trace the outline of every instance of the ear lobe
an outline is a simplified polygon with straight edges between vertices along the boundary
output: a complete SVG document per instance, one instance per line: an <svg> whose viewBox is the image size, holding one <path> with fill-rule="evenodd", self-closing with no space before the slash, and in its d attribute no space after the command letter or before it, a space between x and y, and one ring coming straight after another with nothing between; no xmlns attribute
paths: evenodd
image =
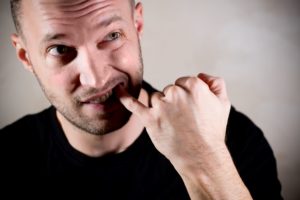
<svg viewBox="0 0 300 200"><path fill-rule="evenodd" d="M141 37L143 32L144 27L143 12L143 7L141 2L140 2L136 4L134 14L134 21L136 29L139 35L139 37Z"/></svg>
<svg viewBox="0 0 300 200"><path fill-rule="evenodd" d="M21 38L16 34L12 34L11 37L12 43L15 48L17 57L22 63L25 69L31 72L33 72L33 70L31 62L26 49L25 48Z"/></svg>

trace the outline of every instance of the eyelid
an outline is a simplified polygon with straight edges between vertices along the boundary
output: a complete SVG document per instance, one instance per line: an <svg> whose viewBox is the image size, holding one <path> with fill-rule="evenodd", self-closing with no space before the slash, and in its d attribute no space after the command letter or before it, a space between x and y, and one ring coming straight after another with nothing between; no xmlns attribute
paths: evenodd
<svg viewBox="0 0 300 200"><path fill-rule="evenodd" d="M61 44L55 44L50 46L46 49L46 53L48 53L46 54L51 53L49 52L55 48L60 47L68 48L68 50L73 50L76 48L67 45ZM64 54L58 55L60 54L56 55L50 54L53 56L61 56Z"/></svg>
<svg viewBox="0 0 300 200"><path fill-rule="evenodd" d="M109 33L105 36L103 40L106 41L111 41L113 40L107 39L107 38L111 36L111 34L115 33L119 34L119 37L118 38L125 36L124 35L122 31L120 30L117 30L113 31Z"/></svg>
<svg viewBox="0 0 300 200"><path fill-rule="evenodd" d="M57 66L63 66L71 62L76 58L78 54L78 50L75 47L61 44L56 44L49 46L46 50L46 57L48 57L53 60L59 65Z"/></svg>
<svg viewBox="0 0 300 200"><path fill-rule="evenodd" d="M50 46L46 48L46 53L48 53L54 48L63 44L53 44L55 45L50 45Z"/></svg>

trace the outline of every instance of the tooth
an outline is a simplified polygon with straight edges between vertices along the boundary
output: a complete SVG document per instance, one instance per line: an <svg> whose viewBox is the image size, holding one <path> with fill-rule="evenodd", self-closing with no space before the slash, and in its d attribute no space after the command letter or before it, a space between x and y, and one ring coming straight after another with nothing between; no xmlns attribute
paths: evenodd
<svg viewBox="0 0 300 200"><path fill-rule="evenodd" d="M100 97L97 98L89 102L95 104L103 103L107 100L109 99L109 98L113 93L114 92L110 91L109 92Z"/></svg>

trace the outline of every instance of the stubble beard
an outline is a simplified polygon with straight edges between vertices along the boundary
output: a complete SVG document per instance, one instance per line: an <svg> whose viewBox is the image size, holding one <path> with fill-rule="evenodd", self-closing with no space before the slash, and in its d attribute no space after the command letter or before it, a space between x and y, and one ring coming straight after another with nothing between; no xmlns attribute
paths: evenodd
<svg viewBox="0 0 300 200"><path fill-rule="evenodd" d="M100 114L92 119L84 115L80 110L80 106L76 100L72 98L72 103L68 105L64 102L52 92L46 88L35 72L34 72L39 84L48 100L64 118L74 126L81 130L85 133L95 135L104 135L121 128L127 123L131 115L131 113L122 105L119 110L110 114L113 116L107 116L108 119L103 119L103 114L98 113ZM131 85L129 85L129 92L133 97L138 98L141 90L143 77L143 62L140 43L139 44L139 59L137 75L140 77L140 81L139 85L135 86L135 88ZM128 80L128 84L130 84L130 80Z"/></svg>

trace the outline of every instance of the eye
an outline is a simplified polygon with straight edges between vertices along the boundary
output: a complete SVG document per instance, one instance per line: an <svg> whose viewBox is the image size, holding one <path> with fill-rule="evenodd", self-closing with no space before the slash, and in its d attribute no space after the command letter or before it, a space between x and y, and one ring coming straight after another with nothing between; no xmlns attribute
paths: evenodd
<svg viewBox="0 0 300 200"><path fill-rule="evenodd" d="M48 50L49 54L51 54L53 56L64 56L72 54L74 54L75 50L74 48L63 45L57 45L50 47Z"/></svg>
<svg viewBox="0 0 300 200"><path fill-rule="evenodd" d="M77 52L76 48L63 45L53 45L53 46L47 49L48 54L52 56L53 59L58 62L64 65L69 63L76 58L77 54Z"/></svg>
<svg viewBox="0 0 300 200"><path fill-rule="evenodd" d="M106 42L113 41L118 39L123 35L119 32L113 32L109 34L104 38L105 43Z"/></svg>

